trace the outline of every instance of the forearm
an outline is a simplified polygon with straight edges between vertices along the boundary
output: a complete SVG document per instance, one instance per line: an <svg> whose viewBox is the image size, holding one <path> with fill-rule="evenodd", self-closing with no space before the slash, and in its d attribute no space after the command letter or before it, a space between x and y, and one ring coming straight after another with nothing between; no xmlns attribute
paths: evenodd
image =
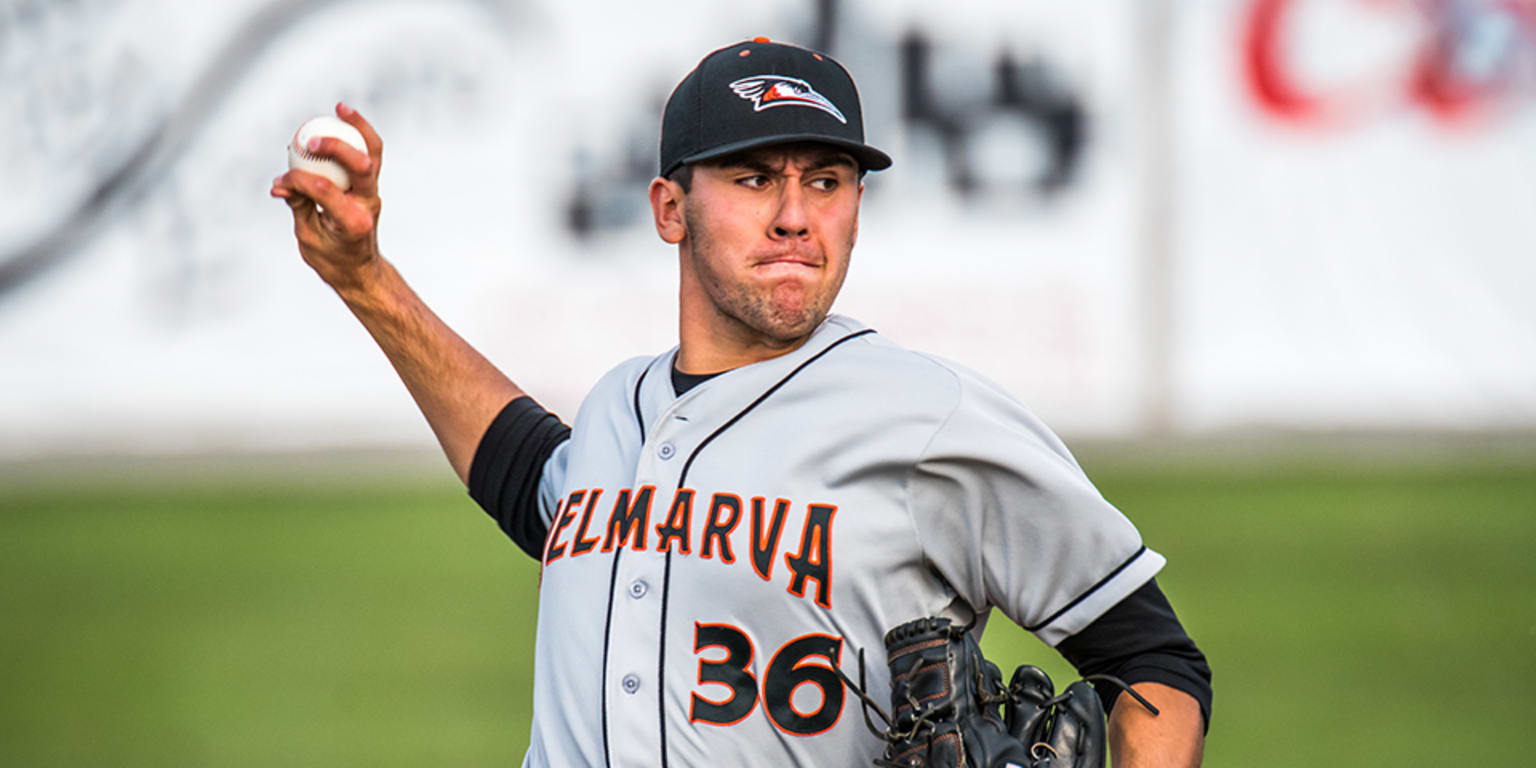
<svg viewBox="0 0 1536 768"><path fill-rule="evenodd" d="M1109 741L1114 768L1193 768L1200 765L1203 757L1204 729L1200 706L1192 696L1169 686L1149 682L1135 684L1133 688L1155 706L1161 714L1154 716L1131 697L1123 694L1118 699L1109 719Z"/></svg>
<svg viewBox="0 0 1536 768"><path fill-rule="evenodd" d="M517 386L433 313L386 260L376 257L345 284L332 286L381 348L427 420L457 476L467 484L471 463L480 438L504 404L523 394Z"/></svg>

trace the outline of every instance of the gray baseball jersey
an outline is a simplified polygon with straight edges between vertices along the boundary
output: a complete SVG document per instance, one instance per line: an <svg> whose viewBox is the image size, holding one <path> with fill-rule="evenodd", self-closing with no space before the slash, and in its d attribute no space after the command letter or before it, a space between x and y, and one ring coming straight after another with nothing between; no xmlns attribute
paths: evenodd
<svg viewBox="0 0 1536 768"><path fill-rule="evenodd" d="M964 622L995 607L1051 645L1079 630L1152 577L1164 563L1123 515L1103 499L1056 436L999 387L960 366L901 348L846 317L833 315L795 352L721 374L677 397L669 380L675 352L624 362L599 382L579 409L570 437L545 463L539 506L548 524L541 580L531 745L524 766L866 766L884 747L865 727L857 701L828 668L836 664L857 680L858 649L865 649L870 691L889 691L882 639L885 630L914 618L938 614Z"/></svg>

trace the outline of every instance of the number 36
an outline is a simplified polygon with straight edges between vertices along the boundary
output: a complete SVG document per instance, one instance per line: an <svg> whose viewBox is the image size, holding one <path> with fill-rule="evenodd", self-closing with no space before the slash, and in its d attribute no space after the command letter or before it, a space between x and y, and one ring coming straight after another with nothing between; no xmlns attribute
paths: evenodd
<svg viewBox="0 0 1536 768"><path fill-rule="evenodd" d="M843 684L829 665L807 661L813 657L838 665L843 638L821 634L807 634L791 640L774 653L763 675L761 695L765 711L774 726L785 732L802 736L814 735L827 730L835 724L842 710L844 699ZM717 684L730 689L730 696L717 702L693 692L691 696L690 721L731 726L749 716L759 700L759 683L748 669L753 659L753 644L742 630L728 624L707 624L695 622L695 650L702 653L706 648L718 647L725 650L727 656L718 662L699 658L698 678L699 684ZM816 686L821 691L821 704L814 712L802 713L793 706L792 697L797 688L807 684Z"/></svg>

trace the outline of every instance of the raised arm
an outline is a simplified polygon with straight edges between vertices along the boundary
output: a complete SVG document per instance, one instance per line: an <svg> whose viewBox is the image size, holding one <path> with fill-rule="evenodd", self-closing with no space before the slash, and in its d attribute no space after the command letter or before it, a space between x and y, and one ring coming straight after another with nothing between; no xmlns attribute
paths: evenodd
<svg viewBox="0 0 1536 768"><path fill-rule="evenodd" d="M335 138L323 138L309 150L333 158L347 168L353 183L345 193L323 177L295 169L275 178L270 194L286 201L292 211L297 242L302 259L336 292L383 350L430 425L456 474L467 484L473 455L485 430L504 405L524 392L434 314L378 251L377 228L381 207L377 184L382 158L382 143L377 133L355 110L338 103L335 114L359 130L367 143L367 156Z"/></svg>

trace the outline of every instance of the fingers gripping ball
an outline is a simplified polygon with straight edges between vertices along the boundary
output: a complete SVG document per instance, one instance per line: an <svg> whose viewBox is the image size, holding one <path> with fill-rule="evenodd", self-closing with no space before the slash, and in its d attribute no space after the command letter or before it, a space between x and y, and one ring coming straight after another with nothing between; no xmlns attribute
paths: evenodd
<svg viewBox="0 0 1536 768"><path fill-rule="evenodd" d="M310 140L316 138L333 137L366 154L368 150L362 134L353 126L335 117L321 116L307 121L297 130L288 146L288 167L324 176L344 192L351 188L351 179L346 169L338 162L322 155L310 152L307 147Z"/></svg>

